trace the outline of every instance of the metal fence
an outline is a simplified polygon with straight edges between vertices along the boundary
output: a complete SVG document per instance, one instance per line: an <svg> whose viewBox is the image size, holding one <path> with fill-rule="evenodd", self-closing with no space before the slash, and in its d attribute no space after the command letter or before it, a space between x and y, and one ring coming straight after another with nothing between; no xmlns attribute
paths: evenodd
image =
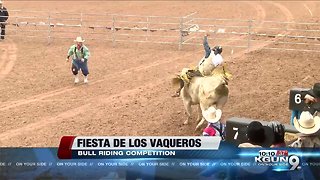
<svg viewBox="0 0 320 180"><path fill-rule="evenodd" d="M7 27L7 36L38 38L46 38L49 42L54 39L72 39L79 35L83 36L87 39L102 41L111 41L115 46L117 42L134 42L145 43L176 44L180 50L184 45L202 45L203 34L207 32L212 35L209 38L215 43L226 47L239 48L250 48L262 44L264 49L272 49L302 51L313 52L320 52L320 37L318 36L320 29L320 23L303 23L293 22L265 21L232 19L196 18L196 12L182 17L158 16L142 16L136 15L85 13L70 13L14 10L10 12L10 16Z"/></svg>

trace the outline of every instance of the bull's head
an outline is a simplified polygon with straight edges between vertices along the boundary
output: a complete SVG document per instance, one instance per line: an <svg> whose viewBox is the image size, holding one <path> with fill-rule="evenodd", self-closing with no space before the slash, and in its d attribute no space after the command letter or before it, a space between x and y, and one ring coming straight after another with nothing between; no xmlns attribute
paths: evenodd
<svg viewBox="0 0 320 180"><path fill-rule="evenodd" d="M182 86L180 85L184 86L184 83L188 84L190 80L189 81L188 70L190 69L186 68L182 68L184 69L180 72L180 74L176 76L176 77L172 79L172 82L173 86Z"/></svg>

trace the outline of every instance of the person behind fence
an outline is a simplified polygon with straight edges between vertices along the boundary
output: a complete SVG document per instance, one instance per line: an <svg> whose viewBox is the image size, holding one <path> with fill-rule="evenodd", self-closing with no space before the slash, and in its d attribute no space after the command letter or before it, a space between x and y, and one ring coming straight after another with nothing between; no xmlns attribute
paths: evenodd
<svg viewBox="0 0 320 180"><path fill-rule="evenodd" d="M6 21L8 20L9 14L6 8L6 7L3 6L3 2L4 1L0 0L0 27L1 31L0 34L0 38L2 41L5 37L5 28L7 23Z"/></svg>
<svg viewBox="0 0 320 180"><path fill-rule="evenodd" d="M88 76L89 72L88 67L88 58L90 57L90 53L88 48L83 44L86 41L81 38L83 37L78 37L74 40L75 44L70 47L68 53L66 61L69 61L70 56L72 56L72 68L71 66L72 72L75 78L74 83L79 83L78 71L81 70L83 75L84 75L84 83L88 83Z"/></svg>
<svg viewBox="0 0 320 180"><path fill-rule="evenodd" d="M305 101L308 106L304 110L305 112L305 110L309 111L312 115L315 115L316 112L320 112L320 83L315 83L311 89L304 94L302 94L302 97Z"/></svg>
<svg viewBox="0 0 320 180"><path fill-rule="evenodd" d="M243 143L239 144L239 147L244 148L266 147L270 147L274 141L274 134L271 128L267 126L263 126L259 121L252 121L248 126L246 130L246 137L247 135L248 142Z"/></svg>
<svg viewBox="0 0 320 180"><path fill-rule="evenodd" d="M320 112L320 83L315 83L312 88L308 91L304 92L302 95L302 97L307 105L308 106L303 109L303 111L309 111L312 115L313 114L317 112ZM294 110L292 110L290 121L291 125L293 125L294 119L295 118L299 119L302 112L302 111Z"/></svg>
<svg viewBox="0 0 320 180"><path fill-rule="evenodd" d="M220 136L224 141L225 137L225 124L224 124L219 120L221 119L216 117L222 117L222 111L213 107L209 107L208 109L204 111L203 116L207 121L208 122L208 126L204 129L202 135L205 136Z"/></svg>
<svg viewBox="0 0 320 180"><path fill-rule="evenodd" d="M279 122L277 121L271 121L273 122L269 122L268 125L272 130L274 134L274 139L273 143L271 147L286 147L285 138L285 126Z"/></svg>

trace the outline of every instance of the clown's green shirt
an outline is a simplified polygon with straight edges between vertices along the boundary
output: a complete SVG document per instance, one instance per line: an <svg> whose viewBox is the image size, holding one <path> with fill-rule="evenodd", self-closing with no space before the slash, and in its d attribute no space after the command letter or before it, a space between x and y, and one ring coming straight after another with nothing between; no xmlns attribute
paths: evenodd
<svg viewBox="0 0 320 180"><path fill-rule="evenodd" d="M81 48L80 49L80 51L77 47L77 45L73 45L69 48L68 53L68 57L71 56L72 56L72 59L79 59L83 58L87 60L88 60L88 59L90 55L89 49L84 45L83 44Z"/></svg>

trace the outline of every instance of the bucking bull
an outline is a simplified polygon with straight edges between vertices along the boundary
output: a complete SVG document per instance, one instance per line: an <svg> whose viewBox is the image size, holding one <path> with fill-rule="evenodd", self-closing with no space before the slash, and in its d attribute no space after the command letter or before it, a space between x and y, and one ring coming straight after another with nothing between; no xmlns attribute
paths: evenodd
<svg viewBox="0 0 320 180"><path fill-rule="evenodd" d="M182 97L185 109L188 116L184 123L184 124L188 124L189 120L191 117L192 110L191 105L198 105L198 110L197 125L195 131L199 129L205 121L203 113L209 108L212 109L212 107L216 109L211 116L213 119L207 121L215 122L221 118L222 114L221 110L226 103L229 95L228 82L231 74L226 71L224 66L218 66L213 70L211 75L207 76L203 76L199 71L192 70L187 68L184 68L179 76L173 79L173 84L183 86L180 96Z"/></svg>

